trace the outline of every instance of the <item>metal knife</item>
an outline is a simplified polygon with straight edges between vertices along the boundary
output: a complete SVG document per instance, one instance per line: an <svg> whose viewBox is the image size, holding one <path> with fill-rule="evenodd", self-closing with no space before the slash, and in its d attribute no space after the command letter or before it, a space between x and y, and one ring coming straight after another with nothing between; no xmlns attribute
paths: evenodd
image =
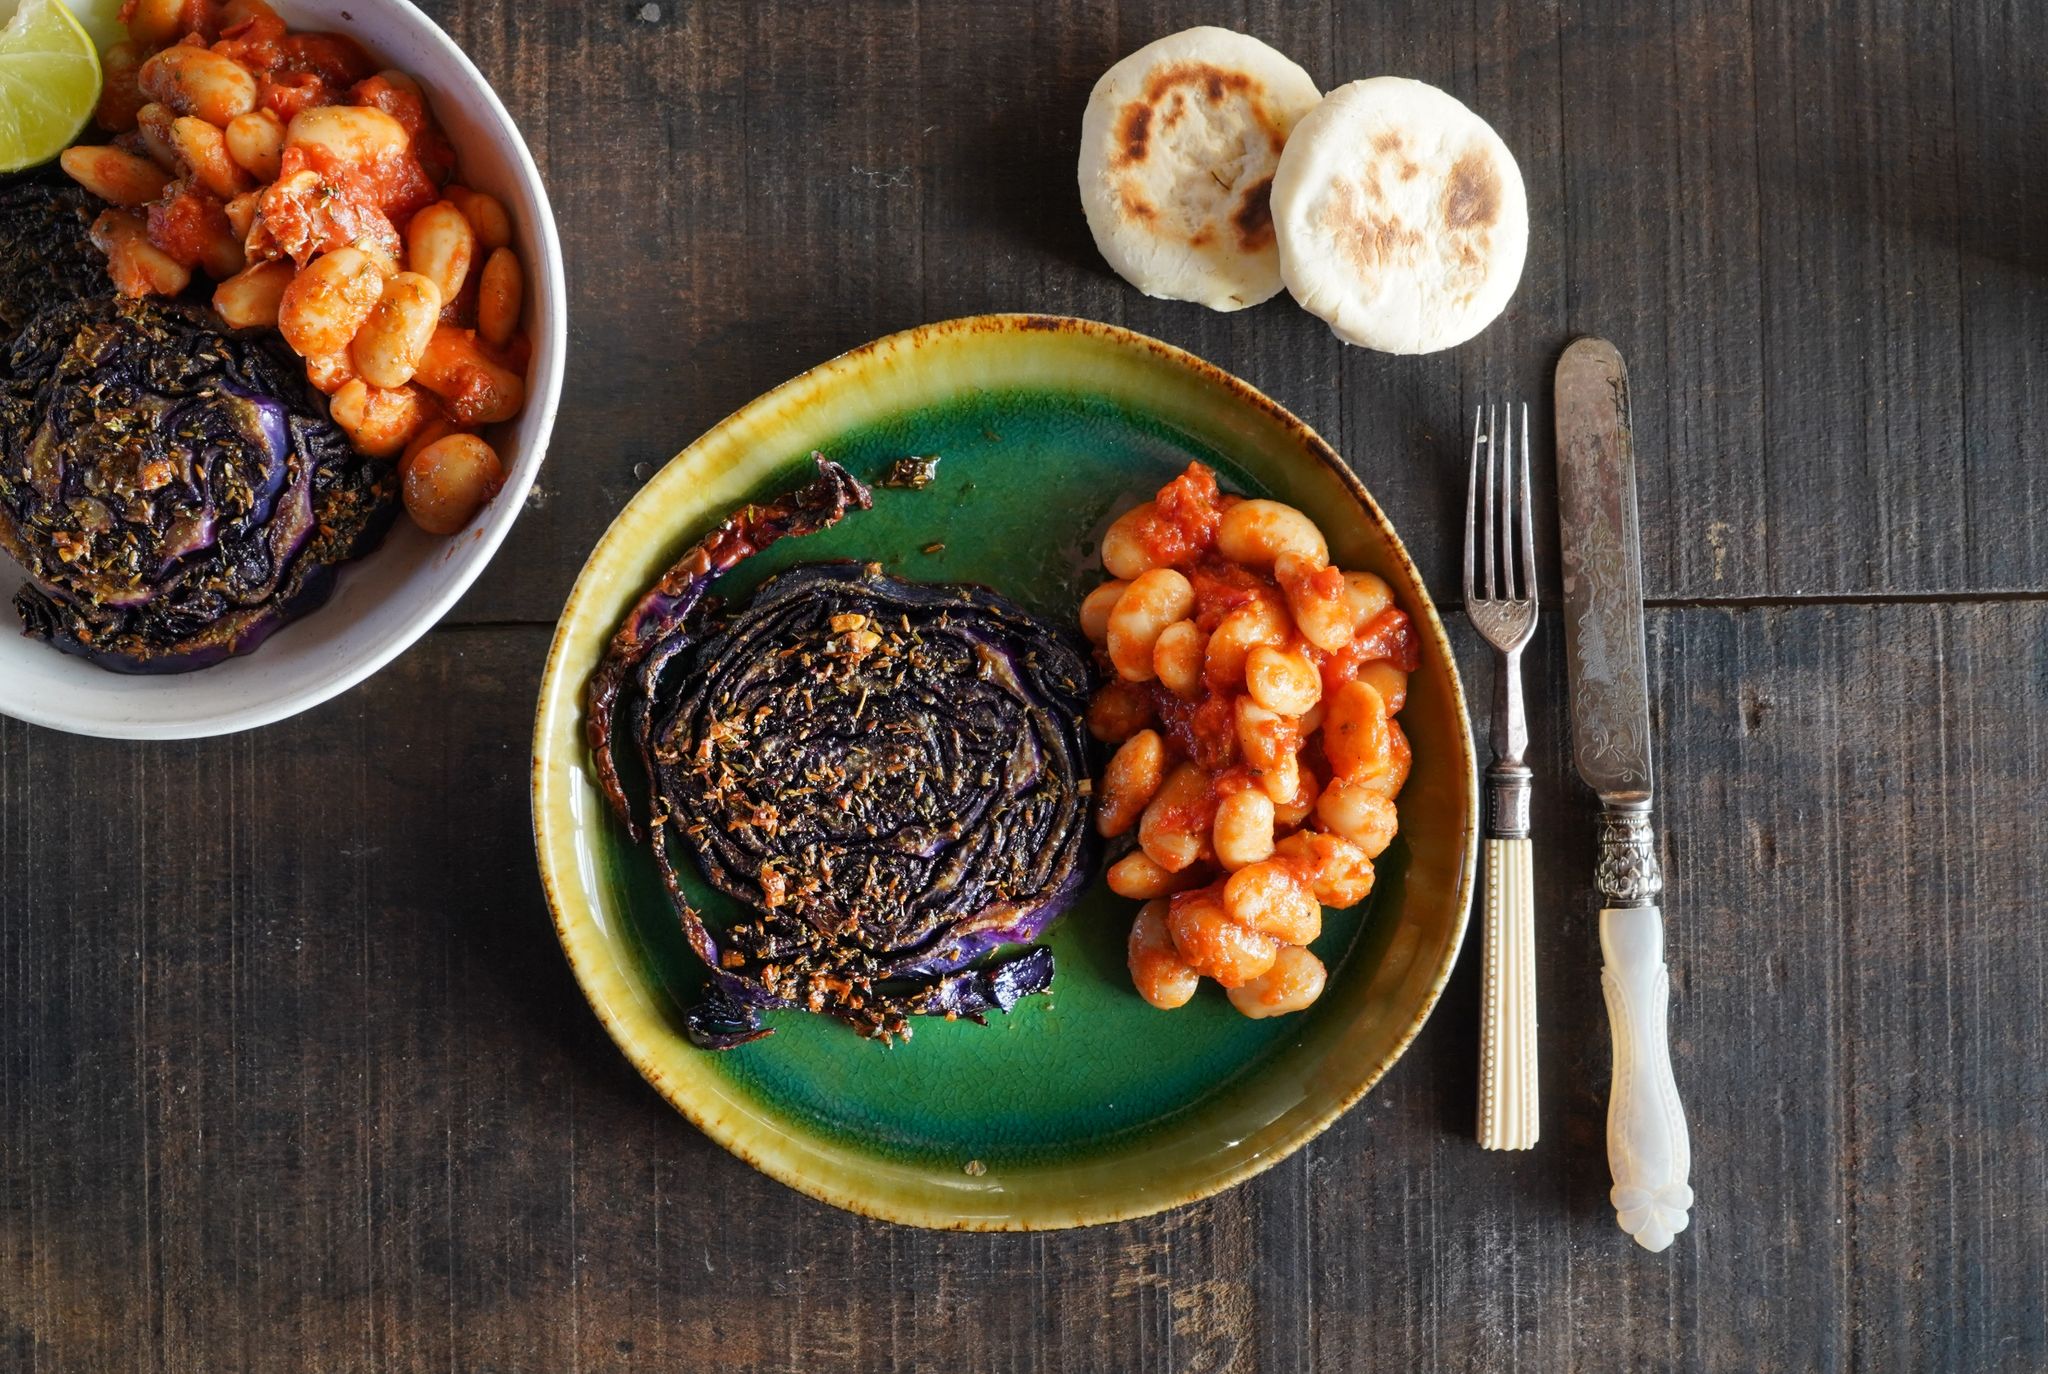
<svg viewBox="0 0 2048 1374"><path fill-rule="evenodd" d="M1619 1225L1647 1249L1661 1252L1688 1224L1691 1205L1689 1137L1668 1054L1669 973L1663 958L1662 883L1651 825L1653 787L1638 525L1627 372L1618 351L1603 339L1581 338L1566 349L1554 383L1570 714L1577 770L1602 801L1596 883L1606 903L1600 914L1604 988L1615 1055L1606 1131Z"/></svg>

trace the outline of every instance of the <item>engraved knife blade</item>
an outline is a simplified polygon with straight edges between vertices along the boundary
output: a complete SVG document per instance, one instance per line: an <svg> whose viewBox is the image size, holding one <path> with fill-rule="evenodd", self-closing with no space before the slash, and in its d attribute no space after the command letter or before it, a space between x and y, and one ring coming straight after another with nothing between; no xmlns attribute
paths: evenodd
<svg viewBox="0 0 2048 1374"><path fill-rule="evenodd" d="M1603 984L1614 1056L1606 1131L1617 1223L1646 1249L1664 1251L1691 1222L1690 1137L1669 1051L1670 976L1664 956L1663 884L1652 825L1652 774L1638 523L1627 372L1618 351L1604 339L1582 338L1565 350L1555 377L1560 517L1570 706L1577 769L1602 800L1595 882L1604 902L1599 916Z"/></svg>
<svg viewBox="0 0 2048 1374"><path fill-rule="evenodd" d="M1555 374L1555 396L1560 522L1570 709L1576 766L1586 783L1607 802L1650 802L1652 771L1638 526L1628 380L1624 362L1611 342L1582 337L1565 350Z"/></svg>

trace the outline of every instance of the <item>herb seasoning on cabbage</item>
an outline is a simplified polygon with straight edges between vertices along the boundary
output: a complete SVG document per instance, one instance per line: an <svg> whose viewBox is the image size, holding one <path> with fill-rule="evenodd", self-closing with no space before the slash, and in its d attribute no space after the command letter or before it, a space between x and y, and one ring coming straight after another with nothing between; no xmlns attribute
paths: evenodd
<svg viewBox="0 0 2048 1374"><path fill-rule="evenodd" d="M111 294L104 257L91 243L88 230L104 203L71 182L33 175L0 180L0 349L4 349L35 314L45 309Z"/></svg>
<svg viewBox="0 0 2048 1374"><path fill-rule="evenodd" d="M590 686L590 738L608 798L637 835L641 826L616 774L615 734L629 741L649 782L653 850L693 948L711 971L713 992L686 1017L694 1041L722 1049L765 1035L759 1011L790 1006L838 1017L870 1037L907 1037L914 1016L981 1018L1051 986L1052 954L1043 947L987 961L1001 946L1035 939L1077 896L1095 860L1083 718L1089 683L1088 657L1062 632L985 588L908 583L853 562L805 565L769 578L742 609L701 615L709 583L736 562L784 535L810 533L869 503L867 491L840 467L819 458L820 479L772 506L745 508L690 551L629 615ZM685 896L677 866L686 861L749 913L715 930Z"/></svg>
<svg viewBox="0 0 2048 1374"><path fill-rule="evenodd" d="M116 671L171 672L200 668L254 648L275 629L326 599L336 564L365 552L381 538L395 509L396 479L391 465L363 458L313 401L295 363L271 341L228 333L202 309L147 301L103 300L42 311L15 338L0 370L0 547L22 564L30 579L15 601L27 633Z"/></svg>

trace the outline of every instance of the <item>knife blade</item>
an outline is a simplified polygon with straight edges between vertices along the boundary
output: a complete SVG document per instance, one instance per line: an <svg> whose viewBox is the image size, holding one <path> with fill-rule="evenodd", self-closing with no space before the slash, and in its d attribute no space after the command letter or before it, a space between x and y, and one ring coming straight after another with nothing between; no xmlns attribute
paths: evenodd
<svg viewBox="0 0 2048 1374"><path fill-rule="evenodd" d="M1575 340L1558 363L1555 387L1560 522L1570 711L1576 769L1602 800L1596 885L1608 904L1600 911L1603 983L1615 1056L1606 1128L1617 1223L1643 1247L1661 1252L1690 1224L1689 1135L1668 1054L1669 973L1663 956L1662 882L1651 824L1653 784L1634 458L1627 370L1616 348L1602 339Z"/></svg>
<svg viewBox="0 0 2048 1374"><path fill-rule="evenodd" d="M1583 779L1604 799L1650 801L1653 789L1637 512L1628 377L1618 350L1603 339L1583 338L1570 345L1558 365L1555 387L1560 522L1567 654L1575 764Z"/></svg>

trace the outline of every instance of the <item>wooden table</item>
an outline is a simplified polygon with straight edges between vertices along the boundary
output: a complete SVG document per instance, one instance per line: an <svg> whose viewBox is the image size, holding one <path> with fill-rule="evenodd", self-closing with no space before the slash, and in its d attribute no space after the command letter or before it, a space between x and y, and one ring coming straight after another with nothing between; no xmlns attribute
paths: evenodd
<svg viewBox="0 0 2048 1374"><path fill-rule="evenodd" d="M541 490L493 567L448 622L367 685L290 723L224 740L135 746L0 724L0 1367L8 1370L987 1371L2040 1369L2048 1365L2048 1069L2044 1069L2048 587L2048 28L1999 0L1625 4L971 3L439 4L429 5L500 88L549 176L574 295L568 389ZM774 1184L709 1144L634 1075L587 1011L558 952L529 855L526 743L548 628L587 549L652 466L751 395L855 343L922 321L1011 308L1115 320L1187 347L1262 386L1344 450L1404 532L1447 611L1455 602L1464 415L1483 394L1546 400L1555 355L1579 331L1614 338L1634 367L1675 1000L1673 1052L1693 1124L1696 1224L1662 1257L1639 1252L1612 1224L1601 1140L1608 1059L1589 895L1593 806L1569 773L1558 626L1546 618L1532 669L1542 941L1544 1141L1526 1156L1485 1155L1474 1146L1476 960L1468 953L1424 1035L1368 1099L1311 1146L1243 1188L1162 1217L1073 1234L942 1236L856 1220ZM1279 44L1326 84L1389 71L1440 83L1488 117L1522 158L1535 226L1525 278L1507 316L1466 348L1417 360L1346 350L1284 299L1231 317L1144 299L1109 275L1090 244L1072 185L1078 121L1091 82L1115 57L1173 28L1221 17ZM1467 686L1485 701L1490 665L1470 652Z"/></svg>

